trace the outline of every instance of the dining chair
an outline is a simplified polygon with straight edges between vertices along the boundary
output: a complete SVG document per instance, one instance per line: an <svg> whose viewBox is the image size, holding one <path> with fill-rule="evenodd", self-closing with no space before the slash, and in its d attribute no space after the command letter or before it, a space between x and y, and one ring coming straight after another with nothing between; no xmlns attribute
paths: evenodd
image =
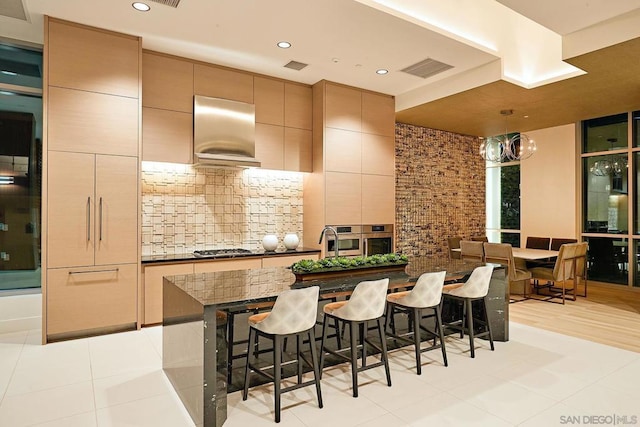
<svg viewBox="0 0 640 427"><path fill-rule="evenodd" d="M449 258L452 259L461 259L461 254L459 251L455 251L452 249L460 249L460 243L462 239L460 236L458 236L447 238L447 242L449 251Z"/></svg>
<svg viewBox="0 0 640 427"><path fill-rule="evenodd" d="M274 382L275 408L275 422L280 422L281 416L281 394L311 385L315 385L319 407L323 408L320 380L320 372L313 330L315 326L318 308L319 286L313 286L306 288L285 290L279 294L270 312L256 314L249 317L249 335L243 394L243 400L247 400L250 376L252 371ZM295 336L297 344L297 384L281 388L283 340L289 336ZM269 367L265 368L258 367L258 354L253 349L257 343L260 335L273 341L273 364L271 368L274 374L268 373ZM314 379L306 382L302 382L303 370L303 361L313 368ZM303 339L308 339L311 356L311 364L302 355L302 343Z"/></svg>
<svg viewBox="0 0 640 427"><path fill-rule="evenodd" d="M577 239L565 238L552 238L550 246L550 249L555 251L559 251L561 245L567 243L577 243Z"/></svg>
<svg viewBox="0 0 640 427"><path fill-rule="evenodd" d="M387 293L389 284L389 278L372 281L361 281L355 288L349 300L328 303L323 308L324 316L323 320L320 362L321 376L325 359L325 352L351 362L352 388L353 397L358 397L358 382L357 373L384 365L388 387L391 387L391 381L383 319ZM336 350L328 348L327 339L328 323L330 319L340 322L349 326L349 347ZM367 364L366 358L367 352L367 343L381 354L381 361L373 364ZM369 322L375 322L379 333L380 347L368 340ZM358 367L357 361L359 347L362 355L362 366ZM361 345L358 345L358 333L361 334ZM350 350L350 357L343 354L345 350Z"/></svg>
<svg viewBox="0 0 640 427"><path fill-rule="evenodd" d="M394 331L386 333L398 340L413 343L415 350L416 366L417 374L421 376L421 353L439 348L442 352L444 366L448 366L442 322L441 311L441 303L446 271L426 273L421 274L412 290L397 292L387 295L387 309L385 326L389 325L398 308L402 311L408 312L410 324L409 333L402 335L397 335ZM435 318L435 330L428 329L420 324L423 314L427 309L434 312L428 316ZM434 345L421 349L421 331L425 331L429 336L434 339ZM435 344L436 337L440 342L439 346ZM412 339L407 338L411 335Z"/></svg>
<svg viewBox="0 0 640 427"><path fill-rule="evenodd" d="M487 242L488 242L488 237L485 235L479 235L475 236L472 236L471 239L472 241Z"/></svg>
<svg viewBox="0 0 640 427"><path fill-rule="evenodd" d="M543 267L536 267L529 269L534 280L539 282L533 284L537 294L546 296L543 301L555 302L553 298L560 298L562 304L565 304L566 295L569 290L572 294L571 300L576 301L576 281L579 273L585 274L586 270L586 252L587 242L577 243L564 244L560 246L559 253L553 268ZM549 293L545 295L538 292L542 289L546 289ZM568 288L566 282L573 281L572 287Z"/></svg>
<svg viewBox="0 0 640 427"><path fill-rule="evenodd" d="M523 300L513 300L510 302L521 301L528 298L528 292L532 275L526 268L518 268L514 259L512 246L507 243L484 243L485 262L490 263L496 263L504 265L507 267L507 275L510 289L512 284L517 283L522 283L523 289Z"/></svg>
<svg viewBox="0 0 640 427"><path fill-rule="evenodd" d="M493 337L487 308L487 296L494 267L493 265L485 265L487 266L476 267L466 282L460 287L452 289L445 289L443 293L444 297L462 301L463 305L462 318L454 322L444 324L445 328L449 328L460 331L460 338L464 338L464 331L466 330L469 336L470 350L471 357L475 359L474 339L484 336L488 336L491 350L494 351ZM472 303L475 301L482 301L483 313L483 320L473 318ZM476 324L485 327L485 331L476 334L474 330Z"/></svg>
<svg viewBox="0 0 640 427"><path fill-rule="evenodd" d="M551 239L547 237L534 237L528 236L526 242L526 248L533 249L540 249L549 250L550 244Z"/></svg>
<svg viewBox="0 0 640 427"><path fill-rule="evenodd" d="M462 240L460 243L460 249L461 259L469 261L474 261L483 262L484 260L483 241L468 241Z"/></svg>

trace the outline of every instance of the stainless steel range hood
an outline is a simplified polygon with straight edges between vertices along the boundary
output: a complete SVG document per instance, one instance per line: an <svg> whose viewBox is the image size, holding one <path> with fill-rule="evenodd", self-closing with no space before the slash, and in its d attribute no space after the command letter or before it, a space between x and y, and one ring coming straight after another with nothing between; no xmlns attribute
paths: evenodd
<svg viewBox="0 0 640 427"><path fill-rule="evenodd" d="M255 157L255 106L251 104L229 100L195 95L194 100L194 158L196 167L260 167L260 163Z"/></svg>

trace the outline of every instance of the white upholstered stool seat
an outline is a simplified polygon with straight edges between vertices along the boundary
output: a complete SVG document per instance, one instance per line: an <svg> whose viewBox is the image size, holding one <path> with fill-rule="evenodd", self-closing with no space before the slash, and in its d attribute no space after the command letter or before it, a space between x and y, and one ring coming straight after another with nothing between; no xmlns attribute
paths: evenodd
<svg viewBox="0 0 640 427"><path fill-rule="evenodd" d="M464 331L467 330L469 338L471 358L475 358L474 339L475 337L489 336L490 345L492 352L494 348L493 338L490 323L488 316L486 300L494 267L490 265L475 268L466 282L460 287L446 290L443 295L447 297L457 299L463 301L463 312L462 319L457 322L445 324L446 328L452 328L460 331L460 337L464 337ZM481 300L483 305L484 320L477 319L473 319L472 301ZM474 331L474 321L487 328L484 332L477 334Z"/></svg>
<svg viewBox="0 0 640 427"><path fill-rule="evenodd" d="M364 281L359 283L353 291L349 300L329 303L324 306L323 333L321 348L320 364L321 370L324 365L325 354L329 353L351 362L353 396L358 398L358 387L357 374L361 371L381 366L385 367L387 383L391 387L391 381L384 330L383 319L386 298L389 282L388 278L375 281ZM349 348L334 350L327 348L328 318L349 325L349 332L350 344ZM370 365L366 364L367 350L367 344L381 353L381 361ZM369 329L368 322L376 322L381 346L372 343L367 337ZM362 366L358 367L357 361L358 357L358 347L361 351ZM350 358L341 352L350 349ZM358 345L358 332L361 336L362 346ZM340 349L340 342L338 338L338 345Z"/></svg>
<svg viewBox="0 0 640 427"><path fill-rule="evenodd" d="M396 335L394 326L389 335L397 339L413 343L415 348L416 366L417 374L421 375L421 353L427 351L440 348L442 352L444 365L448 367L440 307L446 271L441 272L425 273L420 276L412 290L394 293L387 295L387 312L386 323L388 327L398 308L409 314L411 332L403 335ZM434 311L429 317L435 317L435 330L430 330L420 324L425 309ZM434 339L434 344L426 348L421 348L421 331L425 332ZM439 338L440 344L435 345L435 338ZM407 335L412 335L412 339L408 339Z"/></svg>
<svg viewBox="0 0 640 427"><path fill-rule="evenodd" d="M249 317L249 343L247 353L247 363L245 369L245 380L243 392L243 400L247 400L250 375L252 371L273 381L275 398L275 421L280 423L281 401L281 393L287 392L306 386L315 384L319 407L323 407L320 383L320 370L317 355L313 330L316 322L319 292L319 286L313 286L307 288L283 291L277 298L271 312L256 314ZM292 335L296 335L297 349L298 380L297 384L281 389L283 338ZM266 373L269 368L263 369L258 367L258 354L251 349L257 344L259 335L273 340L273 374ZM302 361L313 367L314 379L306 382L302 382ZM311 364L303 357L301 348L303 339L308 339L311 356Z"/></svg>

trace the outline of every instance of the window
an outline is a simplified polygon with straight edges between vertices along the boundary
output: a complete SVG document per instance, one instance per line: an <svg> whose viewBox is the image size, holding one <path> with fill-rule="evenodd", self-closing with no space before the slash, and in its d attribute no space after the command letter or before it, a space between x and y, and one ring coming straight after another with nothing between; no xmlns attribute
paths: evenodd
<svg viewBox="0 0 640 427"><path fill-rule="evenodd" d="M619 284L628 285L630 274L629 268L630 262L629 241L631 228L629 202L629 167L631 158L637 161L630 148L628 127L629 114L623 113L582 122L582 192L583 196L582 217L583 240L589 242L588 263L588 275L590 279ZM637 209L633 209L634 230L637 234ZM634 133L638 132L634 126Z"/></svg>
<svg viewBox="0 0 640 427"><path fill-rule="evenodd" d="M487 232L490 241L508 243L515 247L520 247L520 164L515 162L497 164L488 162L486 173L487 215Z"/></svg>
<svg viewBox="0 0 640 427"><path fill-rule="evenodd" d="M0 44L0 128L0 290L31 288L40 287L40 235L42 142L42 52L4 44Z"/></svg>

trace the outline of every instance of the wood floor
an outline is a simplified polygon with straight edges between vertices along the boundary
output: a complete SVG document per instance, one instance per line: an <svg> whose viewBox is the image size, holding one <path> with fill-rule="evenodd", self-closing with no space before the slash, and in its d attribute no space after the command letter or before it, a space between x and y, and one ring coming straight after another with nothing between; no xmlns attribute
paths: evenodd
<svg viewBox="0 0 640 427"><path fill-rule="evenodd" d="M568 300L565 305L534 300L512 303L509 308L511 321L624 349L640 353L640 289L589 281L588 298L578 297L576 302Z"/></svg>

